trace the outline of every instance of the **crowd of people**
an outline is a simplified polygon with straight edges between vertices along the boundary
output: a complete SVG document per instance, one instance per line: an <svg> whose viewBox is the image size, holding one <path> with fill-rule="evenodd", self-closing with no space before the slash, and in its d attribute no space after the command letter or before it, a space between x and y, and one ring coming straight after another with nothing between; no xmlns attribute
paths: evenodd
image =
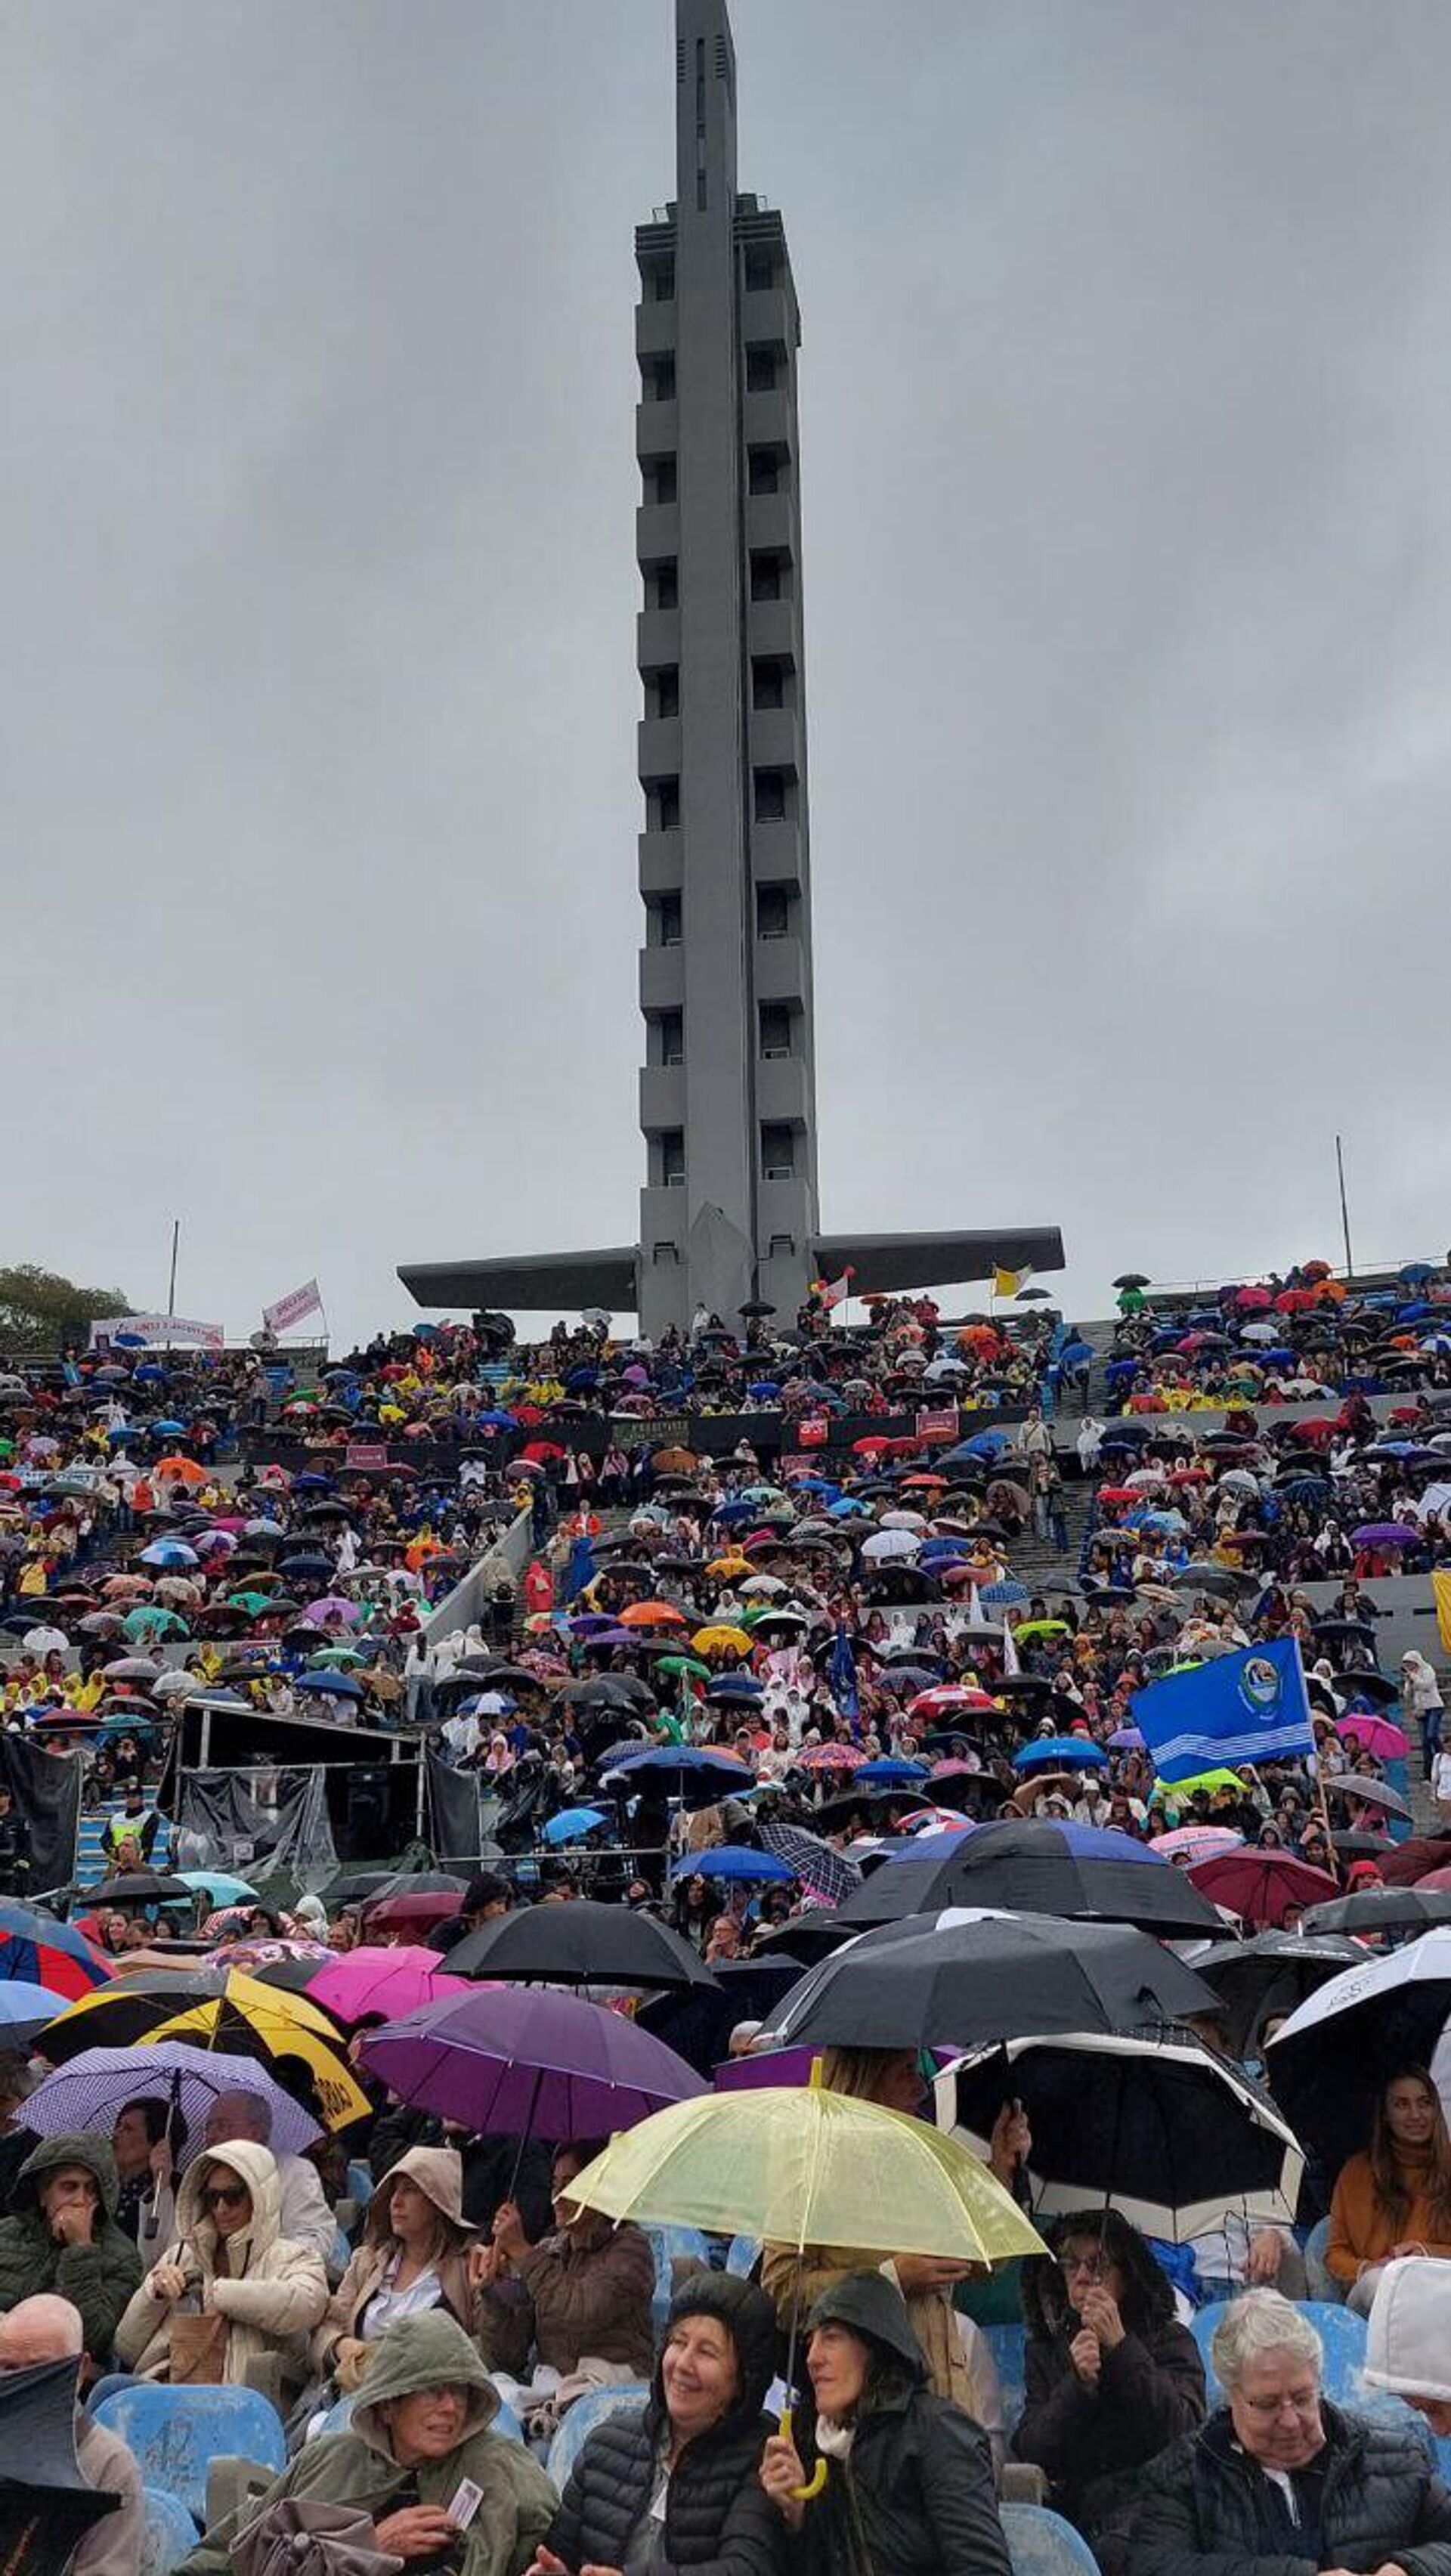
<svg viewBox="0 0 1451 2576"><path fill-rule="evenodd" d="M526 1353L495 1318L384 1337L295 1390L272 1355L101 1351L0 1376L1 1743L74 1767L104 1828L101 1886L35 1884L20 1764L0 1784L0 2458L8 2376L73 2363L82 2475L121 2503L79 2546L80 2576L137 2576L145 2543L140 2473L87 2397L99 2383L247 2388L274 2407L289 2466L196 2531L188 2568L258 2570L257 2543L306 2529L326 2570L360 2546L455 2576L643 2576L655 2566L1008 2576L1021 2500L1065 2514L1109 2576L1226 2560L1451 2576L1451 2507L1430 2440L1451 2424L1451 2166L1438 2029L1387 2020L1359 2135L1286 2080L1305 1996L1435 1941L1441 1681L1429 1655L1383 1671L1376 1636L1396 1584L1440 1562L1451 1520L1443 1279L1349 1298L1318 1264L1166 1317L1130 1279L1109 1352L1035 1308L946 1326L926 1301L878 1301L853 1332L816 1296L785 1334L764 1314L631 1345L593 1318ZM1038 2251L1004 2268L896 2242L887 2147L878 2243L711 2229L681 2245L592 2199L610 2135L703 2088L819 2082L885 2122L937 2118L943 2060L981 2037L961 1999L892 2049L867 2021L804 2051L817 1978L924 1944L921 1994L972 1944L976 1907L1007 1923L1121 1923L1145 1960L1201 1959L1196 2008L1172 2014L1199 2081L1228 2083L1285 2145L1274 2192L1228 2183L1158 2229L1159 2177L1120 2158L1099 2197L1048 2192L1052 2121L1007 2072L971 2153L993 2206L1037 2214ZM316 1886L208 1842L167 1761L187 1703L335 1725L341 1762L367 1734L413 1737L478 1800L471 1877L419 1849ZM1299 1644L1313 1735L1277 1760L1162 1781L1137 1718L1158 1677L1282 1639ZM597 2119L542 2110L559 2061L512 2038L524 2091L479 2094L477 2058L504 2051L499 1978L524 1977L670 2064L589 2098ZM1368 2418L1328 2397L1311 2287L1367 2324ZM205 2104L182 2098L195 2040L227 2052ZM742 1414L721 1454L679 1427ZM612 1924L648 1945L638 1974L614 1955ZM418 2008L435 2052L401 2058Z"/></svg>

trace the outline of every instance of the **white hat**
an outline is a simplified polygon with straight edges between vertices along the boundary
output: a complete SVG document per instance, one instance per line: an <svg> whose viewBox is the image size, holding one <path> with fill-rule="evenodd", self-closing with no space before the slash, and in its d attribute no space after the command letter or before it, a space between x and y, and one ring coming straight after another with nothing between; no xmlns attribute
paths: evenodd
<svg viewBox="0 0 1451 2576"><path fill-rule="evenodd" d="M1371 2312L1363 2376L1367 2384L1411 2397L1451 2402L1451 2260L1417 2256L1391 2261L1382 2271Z"/></svg>

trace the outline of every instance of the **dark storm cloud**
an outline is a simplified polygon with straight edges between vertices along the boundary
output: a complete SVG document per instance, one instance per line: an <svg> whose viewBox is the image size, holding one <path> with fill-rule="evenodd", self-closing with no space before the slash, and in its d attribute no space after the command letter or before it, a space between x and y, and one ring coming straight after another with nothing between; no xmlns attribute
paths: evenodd
<svg viewBox="0 0 1451 2576"><path fill-rule="evenodd" d="M637 1191L631 225L671 192L672 57L666 0L107 6L21 0L0 47L0 298L9 364L0 433L7 684L1 701L11 1250L162 1295L170 1215L184 1215L182 1305L245 1329L262 1301L317 1268L344 1332L405 1312L395 1260L623 1238ZM1451 25L1440 6L1244 5L737 0L743 178L785 209L804 314L803 432L823 1214L833 1227L1061 1219L1075 1303L1096 1309L1123 1261L1179 1278L1335 1247L1332 1137L1346 1130L1359 1250L1400 1255L1446 1245L1451 1154L1432 1081L1447 930L1451 196L1442 137Z"/></svg>

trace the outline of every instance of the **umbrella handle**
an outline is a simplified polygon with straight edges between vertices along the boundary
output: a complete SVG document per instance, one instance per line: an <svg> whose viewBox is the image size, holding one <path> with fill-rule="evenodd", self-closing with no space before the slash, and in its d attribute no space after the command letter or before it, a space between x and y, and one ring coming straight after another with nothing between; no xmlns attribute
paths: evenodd
<svg viewBox="0 0 1451 2576"><path fill-rule="evenodd" d="M799 2501L811 2501L822 2492L827 2480L828 2464L824 2457L819 2457L809 2481L790 2490L793 2498ZM783 2439L791 2441L793 2437L793 2411L789 2405L783 2411L780 2421L780 2432Z"/></svg>

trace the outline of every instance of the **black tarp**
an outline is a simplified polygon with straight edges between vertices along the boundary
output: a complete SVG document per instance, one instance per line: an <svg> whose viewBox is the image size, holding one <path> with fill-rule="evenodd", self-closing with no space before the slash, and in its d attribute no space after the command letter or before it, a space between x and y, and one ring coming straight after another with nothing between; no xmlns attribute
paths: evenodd
<svg viewBox="0 0 1451 2576"><path fill-rule="evenodd" d="M330 1820L325 1773L316 1766L240 1775L222 1771L188 1772L181 1776L172 1842L172 1860L178 1868L217 1869L241 1876L265 1893L271 1882L286 1880L292 1889L321 1890L336 1874L339 1864Z"/></svg>
<svg viewBox="0 0 1451 2576"><path fill-rule="evenodd" d="M69 1886L75 1875L81 1799L81 1763L75 1756L49 1753L20 1735L0 1733L0 1779L10 1788L15 1808L24 1826L29 1870L19 1892L39 1896Z"/></svg>
<svg viewBox="0 0 1451 2576"><path fill-rule="evenodd" d="M471 1871L500 1854L500 1845L493 1837L500 1810L498 1798L491 1790L483 1796L478 1772L453 1769L431 1745L427 1757L427 1792L433 1854L445 1870L464 1863Z"/></svg>

